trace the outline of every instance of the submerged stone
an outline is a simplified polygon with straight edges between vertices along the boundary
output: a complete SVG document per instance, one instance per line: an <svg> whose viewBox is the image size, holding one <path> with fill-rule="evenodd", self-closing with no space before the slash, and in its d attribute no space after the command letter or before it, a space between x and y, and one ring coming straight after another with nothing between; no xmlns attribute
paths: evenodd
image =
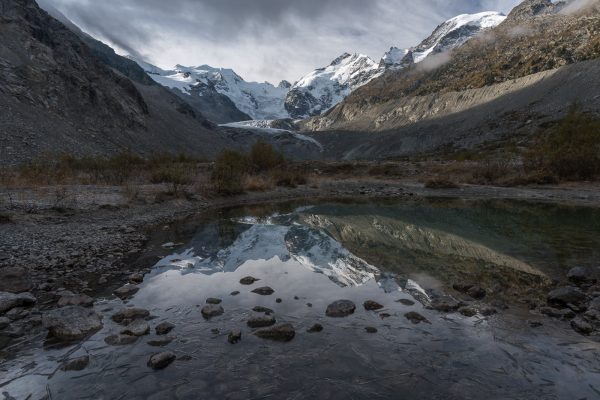
<svg viewBox="0 0 600 400"><path fill-rule="evenodd" d="M281 324L283 325L278 325L271 328L265 329L260 330L254 333L258 337L269 340L287 342L292 340L295 336L295 331L292 325L288 324Z"/></svg>
<svg viewBox="0 0 600 400"><path fill-rule="evenodd" d="M317 323L315 324L306 331L309 333L315 333L323 331L324 327L320 324Z"/></svg>
<svg viewBox="0 0 600 400"><path fill-rule="evenodd" d="M167 334L172 331L175 327L176 326L168 322L163 322L161 323L155 327L155 331L157 335L163 335Z"/></svg>
<svg viewBox="0 0 600 400"><path fill-rule="evenodd" d="M269 315L265 315L263 316L256 316L251 318L247 321L247 325L251 328L257 328L268 327L273 325L276 323L276 319L273 317Z"/></svg>
<svg viewBox="0 0 600 400"><path fill-rule="evenodd" d="M366 310L371 311L375 311L384 308L384 306L376 302L371 300L366 300L363 305L365 309Z"/></svg>
<svg viewBox="0 0 600 400"><path fill-rule="evenodd" d="M348 300L339 300L332 303L327 307L326 311L326 315L330 317L339 318L349 316L355 312L356 306L352 301Z"/></svg>
<svg viewBox="0 0 600 400"><path fill-rule="evenodd" d="M108 344L114 346L119 346L132 344L136 342L138 337L129 335L117 334L119 335L112 335L108 336L103 340Z"/></svg>
<svg viewBox="0 0 600 400"><path fill-rule="evenodd" d="M235 329L230 332L228 336L228 342L231 344L235 344L242 340L242 334L241 330L237 329Z"/></svg>
<svg viewBox="0 0 600 400"><path fill-rule="evenodd" d="M150 313L148 310L140 308L125 308L116 313L111 317L113 321L120 324L126 321L127 323L132 320L140 318L143 319L149 317Z"/></svg>
<svg viewBox="0 0 600 400"><path fill-rule="evenodd" d="M170 365L176 359L176 355L173 353L168 351L160 353L151 356L147 364L149 367L156 370L163 369Z"/></svg>
<svg viewBox="0 0 600 400"><path fill-rule="evenodd" d="M252 290L252 293L254 293L265 296L271 295L275 292L274 291L271 287L265 286L266 287L262 287Z"/></svg>
<svg viewBox="0 0 600 400"><path fill-rule="evenodd" d="M251 276L246 276L248 277L245 277L240 280L240 284L245 285L251 285L255 283L257 281L259 281L260 280Z"/></svg>
<svg viewBox="0 0 600 400"><path fill-rule="evenodd" d="M405 314L405 316L408 320L414 324L425 323L430 323L428 319L422 315L416 312L412 311Z"/></svg>
<svg viewBox="0 0 600 400"><path fill-rule="evenodd" d="M61 368L62 371L81 371L87 367L89 363L90 359L88 355L80 357L70 360L69 360L62 365Z"/></svg>
<svg viewBox="0 0 600 400"><path fill-rule="evenodd" d="M213 304L208 304L202 308L201 312L204 318L207 319L218 316L224 314L224 310L222 306Z"/></svg>

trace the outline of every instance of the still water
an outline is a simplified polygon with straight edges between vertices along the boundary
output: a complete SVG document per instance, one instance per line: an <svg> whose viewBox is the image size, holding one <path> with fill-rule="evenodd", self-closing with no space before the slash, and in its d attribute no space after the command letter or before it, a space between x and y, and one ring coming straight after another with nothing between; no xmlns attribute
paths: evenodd
<svg viewBox="0 0 600 400"><path fill-rule="evenodd" d="M7 399L272 399L600 399L600 343L575 333L567 323L540 316L527 305L543 302L552 280L562 280L572 266L598 267L600 259L600 211L596 209L501 201L422 200L396 203L334 203L238 208L196 218L157 231L147 249L161 249L166 241L174 244L145 277L138 293L125 303L111 296L99 299L93 307L103 315L104 328L82 343L59 347L40 340L1 365L0 392ZM128 306L143 307L152 313L151 328L166 320L176 327L167 337L173 341L158 347L148 344L158 339L153 330L130 345L110 346L103 339L123 329L109 318L117 311ZM426 308L432 295L447 294L468 301L452 289L454 283L477 283L488 291L483 303L470 300L475 307L493 305L500 312L494 316L445 314ZM297 333L288 344L259 339L246 324L256 305L271 308L278 323L291 323ZM353 300L357 306L356 313L345 318L330 318L325 315L327 305L338 299ZM181 357L163 371L152 371L146 364L150 355L167 349ZM221 298L224 314L206 321L199 312L207 298ZM64 360L89 354L90 366L79 372L60 372L59 367ZM424 316L430 323L412 324L404 315L412 310ZM233 329L242 329L241 343L229 345L227 335ZM379 301L385 308L376 312L363 309L365 300ZM269 286L276 292L266 297L250 291L260 286ZM240 285L240 279L249 275L261 280L250 286ZM316 322L325 327L321 333L306 332ZM415 305L404 305L400 299L414 300ZM365 327L375 327L378 333L367 333Z"/></svg>

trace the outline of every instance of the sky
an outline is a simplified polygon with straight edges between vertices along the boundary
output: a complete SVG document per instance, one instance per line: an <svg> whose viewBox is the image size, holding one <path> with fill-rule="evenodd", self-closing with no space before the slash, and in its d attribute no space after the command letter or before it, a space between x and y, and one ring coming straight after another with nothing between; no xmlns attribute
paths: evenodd
<svg viewBox="0 0 600 400"><path fill-rule="evenodd" d="M276 84L283 79L293 82L318 67L324 67L344 52L366 54L378 61L391 46L406 48L416 45L430 34L440 23L459 14L486 11L509 12L520 0L100 0L43 0L56 8L82 29L96 38L112 46L119 54L131 54L167 70L178 64L189 66L207 64L215 67L232 68L247 81L267 81Z"/></svg>

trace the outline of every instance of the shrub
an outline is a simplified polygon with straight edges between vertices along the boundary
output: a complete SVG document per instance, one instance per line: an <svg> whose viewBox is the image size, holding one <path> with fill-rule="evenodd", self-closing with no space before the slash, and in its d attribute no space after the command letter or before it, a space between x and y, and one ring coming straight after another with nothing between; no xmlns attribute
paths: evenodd
<svg viewBox="0 0 600 400"><path fill-rule="evenodd" d="M273 172L273 179L276 186L279 186L293 188L297 187L299 185L303 185L307 183L307 179L305 175L300 172L296 171L286 170L278 170Z"/></svg>
<svg viewBox="0 0 600 400"><path fill-rule="evenodd" d="M574 106L563 120L555 127L550 129L545 136L539 138L524 156L524 167L530 171L543 171L557 176L564 179L590 179L600 174L600 120L584 113Z"/></svg>
<svg viewBox="0 0 600 400"><path fill-rule="evenodd" d="M248 168L248 159L244 154L230 150L224 150L216 159L212 176L212 181L217 192L221 194L231 195L236 194L243 193L243 178Z"/></svg>
<svg viewBox="0 0 600 400"><path fill-rule="evenodd" d="M283 164L284 162L284 158L282 154L278 152L269 144L261 140L258 140L251 149L249 155L249 161L252 168L257 172L262 172L271 170Z"/></svg>
<svg viewBox="0 0 600 400"><path fill-rule="evenodd" d="M455 183L446 178L436 177L431 179L430 179L425 183L425 187L431 189L454 189L460 187Z"/></svg>
<svg viewBox="0 0 600 400"><path fill-rule="evenodd" d="M273 180L269 176L259 175L246 175L243 179L243 184L244 190L249 191L266 191L272 189L274 186Z"/></svg>
<svg viewBox="0 0 600 400"><path fill-rule="evenodd" d="M159 166L154 170L152 172L150 179L151 183L165 183L171 185L171 191L175 193L179 191L180 186L191 184L193 180L188 167L184 164L165 164Z"/></svg>
<svg viewBox="0 0 600 400"><path fill-rule="evenodd" d="M501 158L486 160L477 164L474 168L473 173L472 172L474 182L481 184L496 183L498 180L507 176L512 172L511 163L507 156Z"/></svg>

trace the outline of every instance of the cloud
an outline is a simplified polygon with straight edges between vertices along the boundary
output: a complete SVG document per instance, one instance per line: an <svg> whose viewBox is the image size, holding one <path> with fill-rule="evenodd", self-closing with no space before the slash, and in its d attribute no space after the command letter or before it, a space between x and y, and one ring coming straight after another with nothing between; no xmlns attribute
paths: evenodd
<svg viewBox="0 0 600 400"><path fill-rule="evenodd" d="M58 9L85 31L115 47L119 52L139 55L163 68L169 68L176 64L193 65L207 64L218 67L232 68L247 80L268 80L276 83L282 79L294 81L319 66L324 66L344 52L356 52L367 54L377 60L391 46L408 47L418 44L441 22L458 14L492 10L508 12L519 0L423 0L416 2L412 0L189 0L44 0Z"/></svg>

